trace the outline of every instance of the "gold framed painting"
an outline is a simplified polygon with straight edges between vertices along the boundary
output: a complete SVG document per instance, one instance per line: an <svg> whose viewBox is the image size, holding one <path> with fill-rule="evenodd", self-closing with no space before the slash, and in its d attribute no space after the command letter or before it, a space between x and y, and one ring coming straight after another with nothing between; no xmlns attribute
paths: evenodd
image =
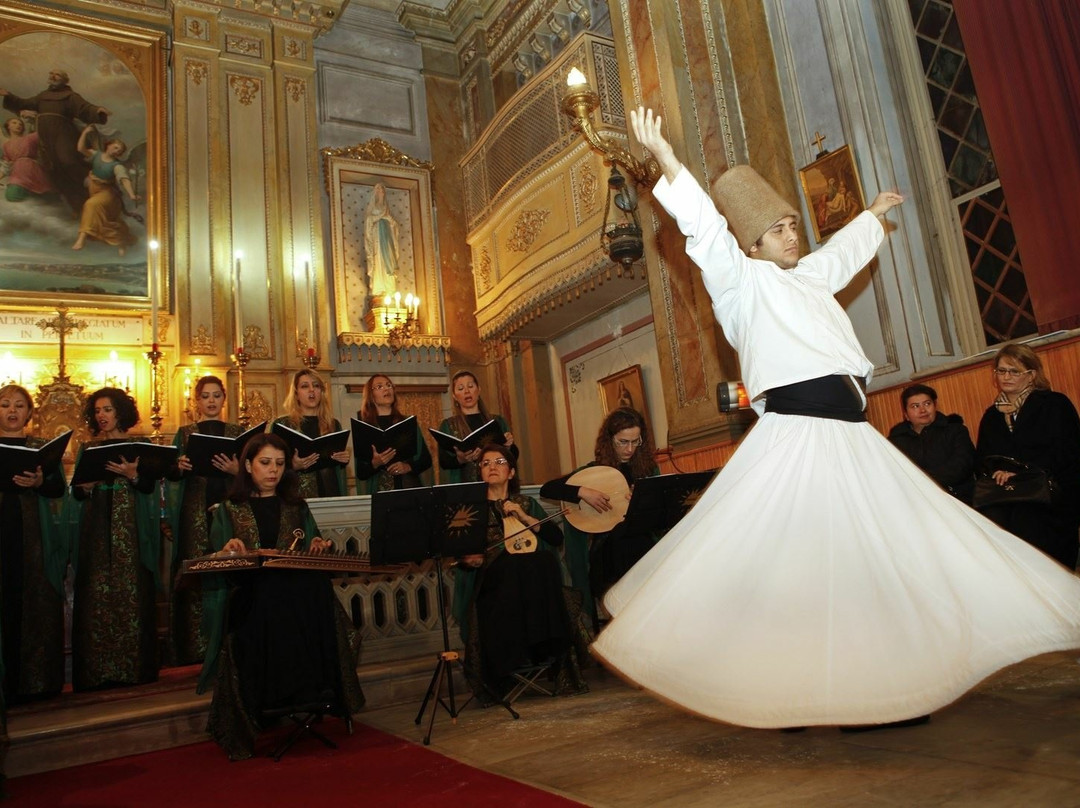
<svg viewBox="0 0 1080 808"><path fill-rule="evenodd" d="M0 6L0 294L13 303L53 305L59 296L66 302L113 309L146 308L151 298L150 272L156 275L156 289L168 290L166 219L168 192L165 158L167 152L165 35L159 31L97 19L14 1ZM151 251L152 240L161 246Z"/></svg>
<svg viewBox="0 0 1080 808"><path fill-rule="evenodd" d="M414 159L377 138L356 146L322 150L330 211L333 267L339 303L336 314L339 333L373 331L370 314L388 296L400 295L402 303L409 293L420 298L419 314L421 333L441 332L430 163Z"/></svg>
<svg viewBox="0 0 1080 808"><path fill-rule="evenodd" d="M645 421L648 432L652 435L651 421L646 400L641 365L634 365L598 380L600 395L605 415L618 408L631 408L641 413Z"/></svg>
<svg viewBox="0 0 1080 808"><path fill-rule="evenodd" d="M866 208L856 165L849 147L845 145L824 155L799 171L800 179L806 205L817 242L822 242L853 219Z"/></svg>

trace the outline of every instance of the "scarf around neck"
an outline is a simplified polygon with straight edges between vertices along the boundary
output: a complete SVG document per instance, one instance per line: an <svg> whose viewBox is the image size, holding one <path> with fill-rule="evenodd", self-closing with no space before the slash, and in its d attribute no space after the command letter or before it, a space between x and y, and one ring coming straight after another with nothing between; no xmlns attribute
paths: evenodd
<svg viewBox="0 0 1080 808"><path fill-rule="evenodd" d="M1010 432L1013 431L1015 421L1019 414L1019 412L1034 387L1030 385L1017 394L1014 401L1009 401L1003 392L1000 392L994 403L995 408L1004 415L1006 424Z"/></svg>

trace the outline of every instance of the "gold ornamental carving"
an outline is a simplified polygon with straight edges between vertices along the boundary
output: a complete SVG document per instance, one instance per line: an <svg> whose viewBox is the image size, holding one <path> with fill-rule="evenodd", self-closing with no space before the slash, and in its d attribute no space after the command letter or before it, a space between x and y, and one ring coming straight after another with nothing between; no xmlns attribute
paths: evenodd
<svg viewBox="0 0 1080 808"><path fill-rule="evenodd" d="M434 171L434 163L417 159L399 150L380 138L373 138L365 142L353 146L341 147L328 147L320 150L323 160L325 189L328 195L333 196L333 190L331 182L331 161L337 158L343 158L399 166L417 168L429 171Z"/></svg>
<svg viewBox="0 0 1080 808"><path fill-rule="evenodd" d="M490 254L487 247L483 247L480 252L479 261L476 272L476 276L478 281L478 291L482 294L488 290L492 284L491 274L492 264Z"/></svg>
<svg viewBox="0 0 1080 808"><path fill-rule="evenodd" d="M305 43L301 40L294 37L285 37L283 43L284 54L291 58L298 59L305 59Z"/></svg>
<svg viewBox="0 0 1080 808"><path fill-rule="evenodd" d="M229 84L231 88L241 104L247 106L253 102L260 89L260 82L252 77L237 75L233 75L229 77Z"/></svg>
<svg viewBox="0 0 1080 808"><path fill-rule="evenodd" d="M115 52L122 57L124 61L137 76L143 72L143 49L124 44L115 45Z"/></svg>
<svg viewBox="0 0 1080 808"><path fill-rule="evenodd" d="M226 35L226 52L246 56L261 58L263 49L263 44L261 40L232 34Z"/></svg>
<svg viewBox="0 0 1080 808"><path fill-rule="evenodd" d="M521 212L516 220L507 243L507 248L513 252L527 252L538 236L551 212L552 211L536 209Z"/></svg>
<svg viewBox="0 0 1080 808"><path fill-rule="evenodd" d="M245 397L247 414L251 423L260 423L264 421L270 421L274 416L274 408L261 392L257 390L248 390Z"/></svg>
<svg viewBox="0 0 1080 808"><path fill-rule="evenodd" d="M599 185L599 179L591 163L585 163L580 174L577 192L584 214L589 214L596 208Z"/></svg>
<svg viewBox="0 0 1080 808"><path fill-rule="evenodd" d="M252 359L265 359L270 357L270 353L266 339L259 326L255 325L248 325L244 327L243 344L244 350Z"/></svg>
<svg viewBox="0 0 1080 808"><path fill-rule="evenodd" d="M187 61L185 64L185 71L188 76L195 85L198 87L207 76L209 67L208 63L200 61Z"/></svg>
<svg viewBox="0 0 1080 808"><path fill-rule="evenodd" d="M192 335L189 348L189 353L193 355L212 355L216 353L214 342L211 334L205 325L200 325Z"/></svg>
<svg viewBox="0 0 1080 808"><path fill-rule="evenodd" d="M305 93L305 80L293 77L287 77L285 80L285 89L286 93L294 103L299 102Z"/></svg>
<svg viewBox="0 0 1080 808"><path fill-rule="evenodd" d="M210 32L209 25L203 20L198 18L188 17L185 20L185 27L186 33L189 38L205 41L209 41L209 36Z"/></svg>

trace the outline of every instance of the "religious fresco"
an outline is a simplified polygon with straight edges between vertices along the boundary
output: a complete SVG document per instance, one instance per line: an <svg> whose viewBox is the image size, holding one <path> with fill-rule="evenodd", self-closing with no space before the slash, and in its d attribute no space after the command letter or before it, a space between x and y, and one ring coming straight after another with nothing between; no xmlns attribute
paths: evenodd
<svg viewBox="0 0 1080 808"><path fill-rule="evenodd" d="M36 25L25 13L17 24L0 26L0 292L40 303L61 294L68 300L81 297L99 304L149 297L148 241L156 231L154 205L160 197L161 177L154 176L164 146L153 139L163 135L146 100L162 79L154 71L156 42L117 43L117 36L85 32L73 16L70 27L54 16Z"/></svg>

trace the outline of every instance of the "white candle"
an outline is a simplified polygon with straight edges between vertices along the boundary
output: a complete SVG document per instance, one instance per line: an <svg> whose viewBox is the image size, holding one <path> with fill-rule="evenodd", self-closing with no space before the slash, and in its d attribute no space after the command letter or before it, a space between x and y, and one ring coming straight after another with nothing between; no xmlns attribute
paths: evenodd
<svg viewBox="0 0 1080 808"><path fill-rule="evenodd" d="M243 332L241 308L241 265L242 251L238 250L235 253L235 263L233 281L234 323L234 341L236 351L240 351L243 346Z"/></svg>
<svg viewBox="0 0 1080 808"><path fill-rule="evenodd" d="M157 252L160 244L155 240L151 240L148 244L149 249L148 258L151 318L151 342L155 349L158 341L158 313L159 305L158 282L158 271Z"/></svg>
<svg viewBox="0 0 1080 808"><path fill-rule="evenodd" d="M308 348L314 348L315 342L315 328L314 323L316 303L315 292L311 270L311 265L309 260L305 260L304 265L308 302Z"/></svg>
<svg viewBox="0 0 1080 808"><path fill-rule="evenodd" d="M394 297L395 308L400 308L400 304L401 298L400 292L395 292Z"/></svg>

